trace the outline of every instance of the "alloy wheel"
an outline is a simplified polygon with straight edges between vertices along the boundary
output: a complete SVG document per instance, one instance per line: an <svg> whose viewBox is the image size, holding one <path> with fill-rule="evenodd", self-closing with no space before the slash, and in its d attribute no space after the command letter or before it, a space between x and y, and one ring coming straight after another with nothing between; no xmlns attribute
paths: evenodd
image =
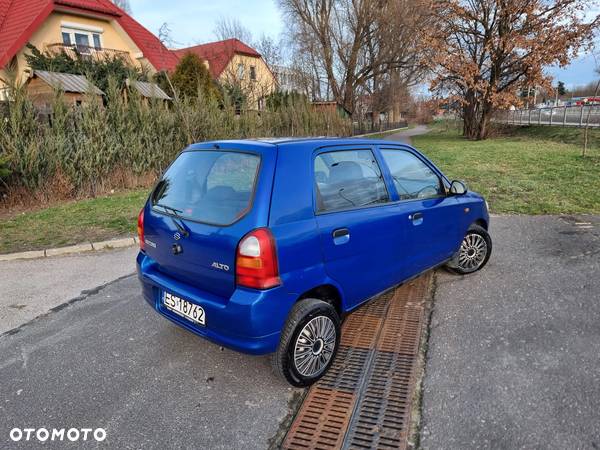
<svg viewBox="0 0 600 450"><path fill-rule="evenodd" d="M309 377L313 377L319 375L327 366L334 352L336 343L336 330L333 322L328 316L318 316L309 321L303 328L297 337L294 349L294 362L296 369L302 376Z"/></svg>
<svg viewBox="0 0 600 450"><path fill-rule="evenodd" d="M474 271L480 267L484 262L488 251L488 247L484 237L476 233L470 233L465 236L460 248L458 258L458 265L462 270L469 271Z"/></svg>

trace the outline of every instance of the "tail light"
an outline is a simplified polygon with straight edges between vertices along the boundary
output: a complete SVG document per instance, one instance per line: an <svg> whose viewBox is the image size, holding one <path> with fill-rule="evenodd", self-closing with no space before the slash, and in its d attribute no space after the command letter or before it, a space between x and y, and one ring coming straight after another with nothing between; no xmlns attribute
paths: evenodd
<svg viewBox="0 0 600 450"><path fill-rule="evenodd" d="M144 209L143 207L138 216L137 227L137 231L140 249L144 250L145 245L144 234Z"/></svg>
<svg viewBox="0 0 600 450"><path fill-rule="evenodd" d="M258 289L268 289L280 285L281 281L279 277L279 272L274 238L268 228L259 228L246 235L238 244L236 260L236 283L241 286Z"/></svg>

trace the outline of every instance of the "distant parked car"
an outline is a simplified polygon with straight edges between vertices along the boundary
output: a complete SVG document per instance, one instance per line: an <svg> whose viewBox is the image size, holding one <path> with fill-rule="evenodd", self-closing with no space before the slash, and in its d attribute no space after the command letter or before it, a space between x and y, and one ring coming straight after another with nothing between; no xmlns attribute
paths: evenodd
<svg viewBox="0 0 600 450"><path fill-rule="evenodd" d="M379 294L443 263L460 274L475 272L486 264L492 251L487 206L483 198L458 181L451 181L423 155L410 146L386 141L347 139L275 139L247 141L224 141L195 144L183 151L166 171L150 195L137 221L141 249L136 262L145 300L162 315L191 332L231 349L253 354L273 353L274 370L295 386L305 386L319 379L331 365L340 343L340 321L348 313Z"/></svg>

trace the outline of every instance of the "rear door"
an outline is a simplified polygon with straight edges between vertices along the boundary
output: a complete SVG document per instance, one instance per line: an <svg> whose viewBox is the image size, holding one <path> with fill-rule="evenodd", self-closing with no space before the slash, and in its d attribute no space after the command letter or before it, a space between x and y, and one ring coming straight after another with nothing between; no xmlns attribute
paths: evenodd
<svg viewBox="0 0 600 450"><path fill-rule="evenodd" d="M413 275L438 264L449 258L460 244L459 225L462 209L456 198L446 195L443 180L434 167L417 153L408 148L380 146L379 152L392 181L394 199L397 199L395 215L398 221L397 226L406 228L406 238L402 251L402 257L396 262L404 267L397 268L401 272L408 272Z"/></svg>
<svg viewBox="0 0 600 450"><path fill-rule="evenodd" d="M243 147L228 149L213 148L184 151L167 170L150 197L145 209L144 224L146 253L156 262L158 270L169 276L222 299L228 299L235 288L235 258L238 241L251 230L267 224L270 195L276 157L276 147Z"/></svg>
<svg viewBox="0 0 600 450"><path fill-rule="evenodd" d="M373 149L369 146L351 147L321 149L314 157L314 171L316 202L316 218L319 229L324 260L327 274L343 287L348 309L398 282L401 277L394 262L398 257L405 231L395 218L396 206L393 204Z"/></svg>

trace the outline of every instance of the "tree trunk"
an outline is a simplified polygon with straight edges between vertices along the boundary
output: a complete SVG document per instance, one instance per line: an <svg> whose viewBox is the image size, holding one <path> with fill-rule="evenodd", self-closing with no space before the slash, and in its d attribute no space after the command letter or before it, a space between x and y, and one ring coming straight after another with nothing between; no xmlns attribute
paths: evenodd
<svg viewBox="0 0 600 450"><path fill-rule="evenodd" d="M482 111L481 116L479 119L478 129L477 140L483 140L487 138L489 131L489 127L491 115L491 106L488 104L484 104L482 107Z"/></svg>
<svg viewBox="0 0 600 450"><path fill-rule="evenodd" d="M481 140L486 139L489 131L489 126L491 115L491 104L482 100L478 99L474 93L467 93L466 98L466 102L467 102L463 108L463 136L472 140Z"/></svg>
<svg viewBox="0 0 600 450"><path fill-rule="evenodd" d="M469 139L476 139L477 135L477 100L474 92L470 91L467 91L465 97L465 103L463 107L463 136Z"/></svg>
<svg viewBox="0 0 600 450"><path fill-rule="evenodd" d="M476 139L478 134L478 130L476 112L476 107L471 104L467 104L463 109L463 136L469 139Z"/></svg>
<svg viewBox="0 0 600 450"><path fill-rule="evenodd" d="M352 116L354 113L354 87L352 83L347 81L344 87L344 96L339 103L343 105L350 113Z"/></svg>

